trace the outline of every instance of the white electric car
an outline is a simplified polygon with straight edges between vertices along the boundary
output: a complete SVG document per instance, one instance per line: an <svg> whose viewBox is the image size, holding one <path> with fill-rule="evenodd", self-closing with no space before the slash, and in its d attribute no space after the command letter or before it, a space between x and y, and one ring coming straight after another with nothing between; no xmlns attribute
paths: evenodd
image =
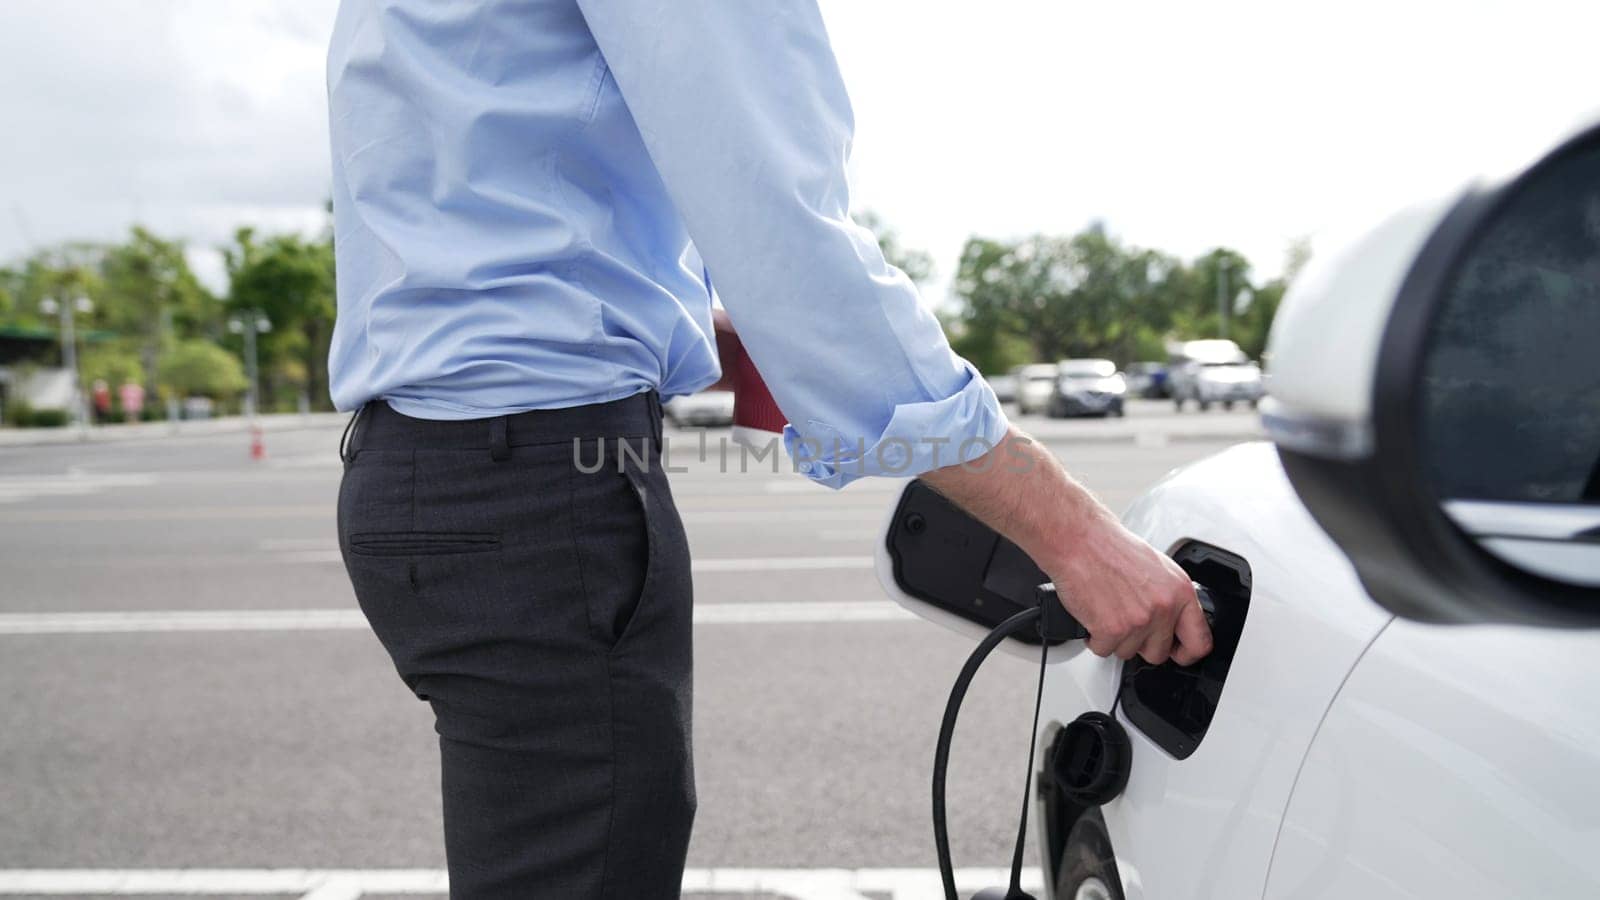
<svg viewBox="0 0 1600 900"><path fill-rule="evenodd" d="M1272 443L1244 444L1170 474L1126 511L1127 526L1172 556L1214 595L1216 651L1193 669L1096 658L1071 643L1052 648L1043 697L1033 827L1049 895L1059 900L1308 900L1326 898L1600 898L1600 444L1600 120L1521 172L1402 212L1313 264L1286 297L1271 340L1273 395L1262 411ZM879 565L891 594L921 615L975 635L1028 604L1027 586L1042 574L1007 541L978 539L979 524L939 514L914 481L891 518ZM1125 789L1098 809L1071 800L1056 771L1063 728L1087 710L1113 710L1132 744ZM1036 659L1038 648L1010 640L1008 649Z"/></svg>

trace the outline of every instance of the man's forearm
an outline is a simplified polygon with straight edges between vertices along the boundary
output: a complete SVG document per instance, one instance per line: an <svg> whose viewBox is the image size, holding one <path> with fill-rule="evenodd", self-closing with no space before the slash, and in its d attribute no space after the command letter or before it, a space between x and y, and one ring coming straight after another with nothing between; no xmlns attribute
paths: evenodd
<svg viewBox="0 0 1600 900"><path fill-rule="evenodd" d="M1087 489L1077 482L1047 449L1012 426L1003 441L990 454L964 466L950 466L925 473L921 479L976 518L1014 542L1047 571L1059 563L1058 554L1073 543L1074 531L1081 531L1095 517L1109 514Z"/></svg>
<svg viewBox="0 0 1600 900"><path fill-rule="evenodd" d="M1117 518L1084 487L1075 481L1048 450L1012 426L1001 444L976 461L926 472L923 480L975 517L1017 544L1054 580L1063 604L1090 631L1089 647L1094 653L1127 659L1137 654L1156 664L1171 657L1184 664L1191 664L1211 650L1210 634L1188 578L1174 562L1125 529Z"/></svg>

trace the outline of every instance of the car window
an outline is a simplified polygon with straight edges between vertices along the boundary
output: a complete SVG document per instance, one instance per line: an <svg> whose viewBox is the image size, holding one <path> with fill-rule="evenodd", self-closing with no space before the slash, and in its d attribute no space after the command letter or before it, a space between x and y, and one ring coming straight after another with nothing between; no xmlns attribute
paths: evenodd
<svg viewBox="0 0 1600 900"><path fill-rule="evenodd" d="M1424 450L1435 489L1441 498L1549 502L1600 501L1600 268L1600 154L1590 152L1547 166L1491 223L1470 250L1443 300L1425 362L1421 422Z"/></svg>

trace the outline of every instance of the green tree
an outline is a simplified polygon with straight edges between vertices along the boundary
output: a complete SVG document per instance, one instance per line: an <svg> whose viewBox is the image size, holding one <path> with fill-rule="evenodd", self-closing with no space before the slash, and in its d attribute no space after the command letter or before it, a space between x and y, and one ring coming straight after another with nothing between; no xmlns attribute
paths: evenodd
<svg viewBox="0 0 1600 900"><path fill-rule="evenodd" d="M234 244L223 251L231 286L227 305L231 312L260 311L270 322L273 330L260 336L258 343L259 365L268 382L263 398L274 398L287 383L303 388L315 405L327 407L327 358L335 312L334 289L334 256L330 239L310 240L297 235L279 235L260 239L251 228L238 230Z"/></svg>
<svg viewBox="0 0 1600 900"><path fill-rule="evenodd" d="M103 289L97 299L96 323L119 334L139 355L147 389L155 388L159 380L159 361L162 354L178 337L192 337L208 332L214 337L220 309L189 268L182 242L163 240L146 229L135 226L126 242L106 249L102 263Z"/></svg>
<svg viewBox="0 0 1600 900"><path fill-rule="evenodd" d="M0 324L11 322L16 317L16 308L18 301L18 290L21 284L21 277L18 271L9 267L0 267Z"/></svg>
<svg viewBox="0 0 1600 900"><path fill-rule="evenodd" d="M114 389L119 385L130 382L142 382L145 376L143 362L137 353L115 342L86 345L80 357L80 364L85 385L91 385L97 380L103 380Z"/></svg>
<svg viewBox="0 0 1600 900"><path fill-rule="evenodd" d="M995 241L972 237L963 249L954 287L963 302L958 312L940 316L953 349L983 372L995 374L1031 360L1033 351L1028 341L1020 335L1014 318L992 290L986 293L977 303L967 294L977 286L977 273L991 271L1008 250L1007 245Z"/></svg>
<svg viewBox="0 0 1600 900"><path fill-rule="evenodd" d="M1232 249L1219 247L1196 260L1190 268L1182 290L1175 293L1176 307L1172 324L1179 337L1188 338L1210 338L1222 336L1222 310L1225 305L1229 313L1230 338L1238 339L1232 329L1234 317L1232 311L1238 303L1241 292L1247 296L1254 290L1251 280L1251 266L1247 258Z"/></svg>
<svg viewBox="0 0 1600 900"><path fill-rule="evenodd" d="M1106 356L1125 363L1136 354L1145 334L1166 320L1162 290L1176 264L1164 255L1128 248L1097 224L1069 238L1036 235L1013 243L973 237L963 251L954 287L964 306L952 326L962 346L996 367L1018 361L1018 341L1026 342L1028 359L1046 361L1067 357Z"/></svg>
<svg viewBox="0 0 1600 900"><path fill-rule="evenodd" d="M103 312L98 302L105 291L100 272L105 248L89 244L75 243L36 252L23 260L20 266L0 270L0 293L7 295L6 312L0 322L25 327L54 329L57 325L57 317L42 313L40 307L44 298L71 299L85 296L97 301L93 315L78 318L81 326L97 327Z"/></svg>
<svg viewBox="0 0 1600 900"><path fill-rule="evenodd" d="M173 349L163 357L160 369L160 383L162 387L181 396L198 395L216 399L232 397L246 390L247 382L239 359L216 344L200 339L189 339L177 343Z"/></svg>

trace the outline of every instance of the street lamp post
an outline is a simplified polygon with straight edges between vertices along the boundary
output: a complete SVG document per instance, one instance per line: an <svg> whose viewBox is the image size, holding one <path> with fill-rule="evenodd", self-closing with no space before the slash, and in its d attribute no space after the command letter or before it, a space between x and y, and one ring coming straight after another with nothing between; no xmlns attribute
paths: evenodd
<svg viewBox="0 0 1600 900"><path fill-rule="evenodd" d="M93 311L93 302L87 297L81 296L69 301L59 301L51 297L42 298L39 310L46 315L59 315L58 328L62 350L63 368L71 373L72 385L70 401L70 414L81 429L87 426L87 417L82 400L81 380L76 343L75 324L75 314L80 313L87 314Z"/></svg>
<svg viewBox="0 0 1600 900"><path fill-rule="evenodd" d="M1217 297L1219 320L1219 337L1227 339L1229 328L1228 287L1229 261L1226 257L1219 255L1217 265Z"/></svg>
<svg viewBox="0 0 1600 900"><path fill-rule="evenodd" d="M245 412L247 419L254 421L258 406L258 393L257 338L258 334L270 332L271 328L270 320L258 310L246 310L228 320L228 328L233 333L242 335L244 340L246 372L248 383Z"/></svg>

